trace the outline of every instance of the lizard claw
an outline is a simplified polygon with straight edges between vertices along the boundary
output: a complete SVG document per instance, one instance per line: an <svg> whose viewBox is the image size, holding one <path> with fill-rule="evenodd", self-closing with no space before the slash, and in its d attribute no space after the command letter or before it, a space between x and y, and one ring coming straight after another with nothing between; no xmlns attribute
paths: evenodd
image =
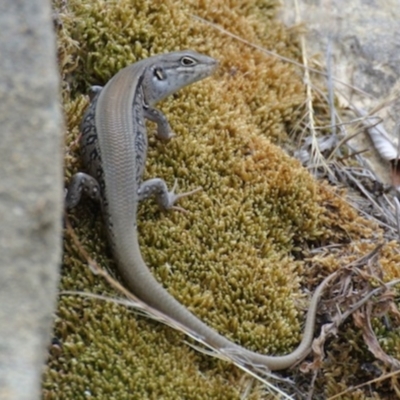
<svg viewBox="0 0 400 400"><path fill-rule="evenodd" d="M188 211L183 208L178 206L173 205L182 198L189 196L198 192L202 190L202 187L199 187L191 191L186 192L177 194L175 192L178 186L178 183L176 179L175 181L173 187L168 193L168 199L169 207L167 208L174 210L182 212L186 212Z"/></svg>

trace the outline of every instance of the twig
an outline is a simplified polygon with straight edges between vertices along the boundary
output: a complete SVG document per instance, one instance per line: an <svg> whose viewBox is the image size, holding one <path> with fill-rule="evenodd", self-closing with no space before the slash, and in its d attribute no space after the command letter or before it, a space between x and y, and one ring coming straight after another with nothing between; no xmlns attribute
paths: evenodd
<svg viewBox="0 0 400 400"><path fill-rule="evenodd" d="M329 166L325 163L324 158L320 151L318 143L317 134L315 129L314 112L312 97L311 80L308 65L307 53L304 35L300 35L300 44L302 52L302 56L304 68L304 83L306 86L306 103L309 127L311 134L312 139L311 148L311 162L317 166L323 166L326 171L330 172ZM296 18L298 23L300 18L300 12L298 2L298 0L295 0Z"/></svg>
<svg viewBox="0 0 400 400"><path fill-rule="evenodd" d="M328 398L327 400L333 400L338 398L344 395L345 394L349 393L354 390L358 389L376 382L380 382L386 379L397 375L400 374L400 370L398 370L389 373L383 376L373 379L369 381L353 387L347 389L335 395Z"/></svg>

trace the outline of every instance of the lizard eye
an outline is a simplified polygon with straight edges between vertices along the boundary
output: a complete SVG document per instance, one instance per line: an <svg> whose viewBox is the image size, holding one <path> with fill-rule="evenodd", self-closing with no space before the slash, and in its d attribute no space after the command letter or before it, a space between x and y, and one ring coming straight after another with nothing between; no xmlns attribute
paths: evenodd
<svg viewBox="0 0 400 400"><path fill-rule="evenodd" d="M181 58L181 64L185 66L188 66L196 64L196 62L193 58L186 56L185 56Z"/></svg>
<svg viewBox="0 0 400 400"><path fill-rule="evenodd" d="M154 75L157 79L161 81L165 79L165 77L164 72L162 68L159 67L154 69Z"/></svg>

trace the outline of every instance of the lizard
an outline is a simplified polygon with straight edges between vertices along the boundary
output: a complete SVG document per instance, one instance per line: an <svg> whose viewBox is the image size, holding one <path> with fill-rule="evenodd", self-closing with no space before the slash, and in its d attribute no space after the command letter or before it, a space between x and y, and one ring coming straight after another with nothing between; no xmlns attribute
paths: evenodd
<svg viewBox="0 0 400 400"><path fill-rule="evenodd" d="M138 202L155 195L158 205L165 210L177 208L175 204L179 199L197 192L200 188L185 193L175 194L176 182L170 192L162 179L155 178L142 182L148 146L145 118L157 123L157 137L167 141L174 136L165 115L153 106L158 101L186 86L207 77L213 73L219 62L208 56L189 50L158 55L141 60L122 69L102 88L96 86L96 93L82 119L80 145L84 165L88 173L79 172L72 177L66 195L66 208L71 209L78 204L83 193L100 203L109 240L118 271L127 288L135 295L150 306L181 324L203 340L206 344L234 357L247 365L257 365L272 371L286 369L304 359L310 353L319 299L329 279L325 279L317 288L311 300L307 316L302 340L294 351L284 356L270 356L251 351L229 340L204 323L179 302L154 278L142 257L139 246L136 218Z"/></svg>

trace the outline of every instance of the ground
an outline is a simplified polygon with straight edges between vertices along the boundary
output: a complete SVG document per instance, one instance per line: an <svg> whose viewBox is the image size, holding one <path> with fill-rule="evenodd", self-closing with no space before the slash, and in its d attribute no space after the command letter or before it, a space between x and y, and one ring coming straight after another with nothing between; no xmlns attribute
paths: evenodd
<svg viewBox="0 0 400 400"><path fill-rule="evenodd" d="M177 137L166 144L154 139L154 125L148 124L150 145L145 177L163 177L170 187L177 178L182 191L203 187L201 192L180 202L188 213L161 213L153 200L141 204L138 217L141 251L150 269L167 290L205 322L234 341L252 350L267 354L284 354L293 350L300 341L309 292L328 274L369 253L381 242L385 243L376 262L385 280L398 278L398 245L387 241L377 223L363 217L346 202L346 191L317 180L296 160L288 154L298 137L306 96L301 69L253 47L250 43L299 62L301 57L297 38L300 29L286 27L275 18L277 1L187 1L92 1L72 0L65 4L55 3L55 19L59 37L59 56L63 85L62 95L67 124L66 139L66 183L81 167L77 142L80 120L88 102L88 85L106 83L120 68L150 55L188 48L211 55L219 60L219 70L210 78L182 90L159 105L166 114ZM66 232L59 306L57 312L54 343L43 381L43 398L48 399L239 399L245 391L248 399L274 398L258 383L234 366L195 351L184 342L184 335L110 300L121 297L101 276L95 276L70 234ZM364 364L373 365L374 357L368 352L359 329L348 323L329 346L321 373L315 384L315 398L326 398L371 378L365 371ZM68 215L80 244L99 265L112 273L115 267L108 247L103 224L94 205L88 201ZM382 336L381 345L394 356L399 356L399 338L378 320L376 326ZM385 398L378 386L351 392L346 398ZM292 374L301 391L309 390L311 377L296 370ZM103 299L64 294L68 290L101 294ZM236 38L203 21L200 17L243 39Z"/></svg>

